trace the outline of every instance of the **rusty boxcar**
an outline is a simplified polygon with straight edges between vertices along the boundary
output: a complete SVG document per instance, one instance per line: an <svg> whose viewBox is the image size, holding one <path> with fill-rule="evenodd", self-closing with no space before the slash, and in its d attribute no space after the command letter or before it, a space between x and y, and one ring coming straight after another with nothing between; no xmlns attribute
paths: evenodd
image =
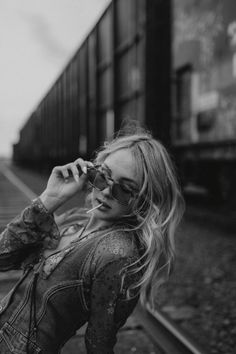
<svg viewBox="0 0 236 354"><path fill-rule="evenodd" d="M170 51L171 35L170 20L171 16L170 1L144 0L113 0L47 94L32 114L28 121L35 121L32 125L32 137L34 128L40 124L39 138L34 142L40 147L41 154L36 156L33 152L34 139L29 139L27 124L22 128L19 142L14 146L15 158L19 161L31 160L32 164L40 166L45 165L51 166L59 162L71 161L79 155L88 157L95 148L103 141L111 136L118 129L123 118L132 118L146 124L153 132L157 136L165 142L169 142L170 108ZM23 148L26 144L31 152L30 156L26 156L28 151Z"/></svg>
<svg viewBox="0 0 236 354"><path fill-rule="evenodd" d="M172 46L173 50L172 111L172 143L175 148L176 155L180 163L182 174L187 182L191 181L207 187L210 192L221 199L230 199L235 191L236 163L236 102L235 98L236 90L236 2L232 0L221 1L217 0L173 0L173 39Z"/></svg>
<svg viewBox="0 0 236 354"><path fill-rule="evenodd" d="M176 159L183 182L187 184L191 182L203 185L222 199L231 198L234 188L236 157L236 105L234 97L236 90L236 2L232 0L113 0L40 104L36 108L20 133L20 139L14 148L14 158L20 162L26 161L39 166L48 166L73 160L80 155L87 157L106 139L110 137L120 126L122 119L129 117L144 123L154 135L170 148Z"/></svg>

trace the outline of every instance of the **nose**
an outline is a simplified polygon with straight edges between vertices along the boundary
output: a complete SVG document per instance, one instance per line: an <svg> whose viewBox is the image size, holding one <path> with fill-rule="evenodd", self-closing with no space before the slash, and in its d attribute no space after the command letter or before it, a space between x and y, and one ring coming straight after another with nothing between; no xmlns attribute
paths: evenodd
<svg viewBox="0 0 236 354"><path fill-rule="evenodd" d="M109 185L108 184L106 188L102 190L102 194L106 197L111 197L111 186Z"/></svg>

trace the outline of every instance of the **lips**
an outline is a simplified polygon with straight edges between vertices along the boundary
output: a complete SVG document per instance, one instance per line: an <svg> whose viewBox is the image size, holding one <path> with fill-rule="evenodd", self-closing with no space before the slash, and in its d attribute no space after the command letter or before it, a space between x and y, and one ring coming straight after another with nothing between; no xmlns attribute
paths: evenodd
<svg viewBox="0 0 236 354"><path fill-rule="evenodd" d="M103 200L97 199L98 202L104 204L102 206L106 207L107 208L111 209L111 207L105 202Z"/></svg>

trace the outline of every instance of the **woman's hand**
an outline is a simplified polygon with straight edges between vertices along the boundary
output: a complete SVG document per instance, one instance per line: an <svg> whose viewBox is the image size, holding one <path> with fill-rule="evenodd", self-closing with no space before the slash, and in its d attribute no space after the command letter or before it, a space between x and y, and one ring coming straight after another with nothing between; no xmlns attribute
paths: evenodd
<svg viewBox="0 0 236 354"><path fill-rule="evenodd" d="M86 186L87 182L87 167L93 166L92 162L85 161L80 158L72 162L67 164L63 166L58 166L54 167L48 181L46 189L40 197L41 200L45 206L50 212L54 212L57 208L63 204L74 195L84 190Z"/></svg>

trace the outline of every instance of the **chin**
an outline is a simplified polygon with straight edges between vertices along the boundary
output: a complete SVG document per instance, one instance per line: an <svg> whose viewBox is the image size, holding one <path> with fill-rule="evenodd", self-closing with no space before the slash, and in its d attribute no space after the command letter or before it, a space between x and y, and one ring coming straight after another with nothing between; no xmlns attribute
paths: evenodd
<svg viewBox="0 0 236 354"><path fill-rule="evenodd" d="M94 216L95 216L101 220L112 221L119 219L121 217L118 215L114 215L108 211L104 212L97 210L94 211Z"/></svg>

